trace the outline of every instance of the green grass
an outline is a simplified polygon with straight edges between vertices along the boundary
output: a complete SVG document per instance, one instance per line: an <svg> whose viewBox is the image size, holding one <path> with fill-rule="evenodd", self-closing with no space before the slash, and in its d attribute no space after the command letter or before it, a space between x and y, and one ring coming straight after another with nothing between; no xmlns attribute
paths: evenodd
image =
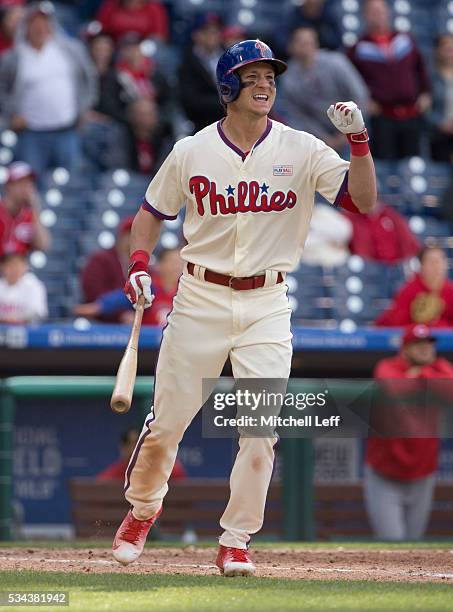
<svg viewBox="0 0 453 612"><path fill-rule="evenodd" d="M452 610L452 581L429 583L378 582L346 580L292 580L273 578L244 578L228 579L217 576L190 576L182 574L165 575L159 574L127 574L119 573L91 574L79 572L67 573L20 570L0 572L0 591L15 590L67 590L70 595L70 611L88 612L106 610L117 612L155 610L159 612L182 611L211 612L232 612L306 610L321 612L325 610L366 612L375 610L393 612L430 610L434 612ZM287 542L257 543L254 548L279 548L333 550L337 548L370 550L377 549L401 550L410 549L453 549L453 541L440 541L408 543L349 542L328 543L310 542ZM0 547L39 548L55 548L72 547L87 548L110 547L111 541L83 541L74 542L25 541L1 543ZM152 542L147 547L182 546L175 542ZM36 607L6 607L5 610L36 610ZM69 608L40 606L38 610L65 610ZM216 543L210 542L203 545L214 547Z"/></svg>
<svg viewBox="0 0 453 612"><path fill-rule="evenodd" d="M446 611L452 609L451 598L452 590L449 584L417 583L406 584L387 582L286 580L266 578L242 578L230 579L207 576L164 575L100 574L96 575L22 571L18 572L4 572L0 574L0 590L69 590L70 605L69 610L88 612L101 610L126 611L155 610L159 612L182 611L244 612L255 611L317 610L354 611L386 610L393 612L412 610ZM39 610L64 610L68 608L39 607ZM28 610L37 609L29 607L11 608L7 609Z"/></svg>

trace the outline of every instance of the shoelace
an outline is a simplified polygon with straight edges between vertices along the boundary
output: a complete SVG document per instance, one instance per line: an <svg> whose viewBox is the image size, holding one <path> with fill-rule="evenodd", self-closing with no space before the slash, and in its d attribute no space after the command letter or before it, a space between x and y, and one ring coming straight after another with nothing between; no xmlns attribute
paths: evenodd
<svg viewBox="0 0 453 612"><path fill-rule="evenodd" d="M129 523L124 529L121 534L121 539L136 545L142 534L148 527L149 521L139 521L134 518Z"/></svg>
<svg viewBox="0 0 453 612"><path fill-rule="evenodd" d="M242 549L228 548L226 552L225 559L226 561L233 562L250 563L250 559L248 557L246 549Z"/></svg>

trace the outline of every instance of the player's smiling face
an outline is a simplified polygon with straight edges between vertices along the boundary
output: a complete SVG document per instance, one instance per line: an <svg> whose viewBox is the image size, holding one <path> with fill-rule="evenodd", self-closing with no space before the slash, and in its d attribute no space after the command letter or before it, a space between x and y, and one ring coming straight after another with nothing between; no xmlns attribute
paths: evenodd
<svg viewBox="0 0 453 612"><path fill-rule="evenodd" d="M272 65L266 62L260 61L249 64L237 70L242 85L239 97L234 103L241 107L241 109L263 116L268 115L274 103L276 94L275 81L275 73Z"/></svg>

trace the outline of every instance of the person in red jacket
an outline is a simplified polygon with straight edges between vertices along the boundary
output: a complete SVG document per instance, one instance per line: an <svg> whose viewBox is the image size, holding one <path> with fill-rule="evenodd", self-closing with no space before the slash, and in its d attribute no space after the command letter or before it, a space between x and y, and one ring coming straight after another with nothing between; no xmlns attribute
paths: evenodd
<svg viewBox="0 0 453 612"><path fill-rule="evenodd" d="M44 228L40 220L40 203L39 196L35 183L35 175L30 165L21 161L15 161L8 168L6 182L4 189L3 197L0 201L0 257L6 253L11 252L27 253L34 249L45 251L50 247L50 236L46 228Z"/></svg>
<svg viewBox="0 0 453 612"><path fill-rule="evenodd" d="M373 436L369 438L365 455L364 495L370 522L376 537L382 540L417 540L423 535L430 512L439 452L439 440L438 435L439 413L434 406L416 406L417 400L413 399L417 381L422 383L421 392L426 391L423 384L428 379L443 379L438 386L439 392L448 400L448 391L445 379L453 379L453 366L446 360L437 356L435 340L429 327L423 324L415 324L407 328L404 334L400 353L394 357L382 360L376 365L374 376L385 388L385 397L390 400L392 405L379 405L377 417L384 426L377 431L386 437ZM408 438L390 437L392 432L411 434Z"/></svg>
<svg viewBox="0 0 453 612"><path fill-rule="evenodd" d="M372 147L374 157L382 159L399 159L420 154L421 115L431 106L430 85L422 55L411 35L405 32L399 32L392 29L390 10L386 0L365 0L363 14L365 25L365 33L349 51L348 56L363 78L369 88L372 100L369 109L371 115Z"/></svg>
<svg viewBox="0 0 453 612"><path fill-rule="evenodd" d="M101 23L103 31L109 34L117 41L125 34L132 32L137 33L141 38L154 37L166 41L169 33L168 24L168 16L165 8L160 2L145 0L104 0L99 9L96 19Z"/></svg>
<svg viewBox="0 0 453 612"><path fill-rule="evenodd" d="M121 434L119 450L120 450L120 457L113 463L97 474L96 479L101 481L112 480L124 481L126 470L130 459L139 437L139 430L134 427L130 427ZM171 479L183 479L187 477L186 471L180 460L176 460L174 467L171 474Z"/></svg>
<svg viewBox="0 0 453 612"><path fill-rule="evenodd" d="M375 319L375 326L404 326L413 323L424 323L434 327L453 327L453 284L448 278L448 262L445 252L439 247L424 247L419 255L420 265L420 271L398 291L390 307Z"/></svg>
<svg viewBox="0 0 453 612"><path fill-rule="evenodd" d="M370 260L393 264L403 261L418 254L420 250L420 243L411 231L405 218L395 209L378 199L372 212L364 215L345 213L352 223L353 231L349 246L351 254L355 254Z"/></svg>

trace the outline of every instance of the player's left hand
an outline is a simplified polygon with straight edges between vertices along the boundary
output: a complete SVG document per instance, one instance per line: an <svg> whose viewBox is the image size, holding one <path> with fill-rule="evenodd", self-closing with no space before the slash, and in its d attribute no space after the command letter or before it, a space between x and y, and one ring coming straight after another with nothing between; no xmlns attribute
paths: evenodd
<svg viewBox="0 0 453 612"><path fill-rule="evenodd" d="M358 107L352 100L347 102L338 102L335 104L330 106L327 112L328 117L339 131L345 134L357 134L363 132L365 129L365 125L361 110Z"/></svg>

